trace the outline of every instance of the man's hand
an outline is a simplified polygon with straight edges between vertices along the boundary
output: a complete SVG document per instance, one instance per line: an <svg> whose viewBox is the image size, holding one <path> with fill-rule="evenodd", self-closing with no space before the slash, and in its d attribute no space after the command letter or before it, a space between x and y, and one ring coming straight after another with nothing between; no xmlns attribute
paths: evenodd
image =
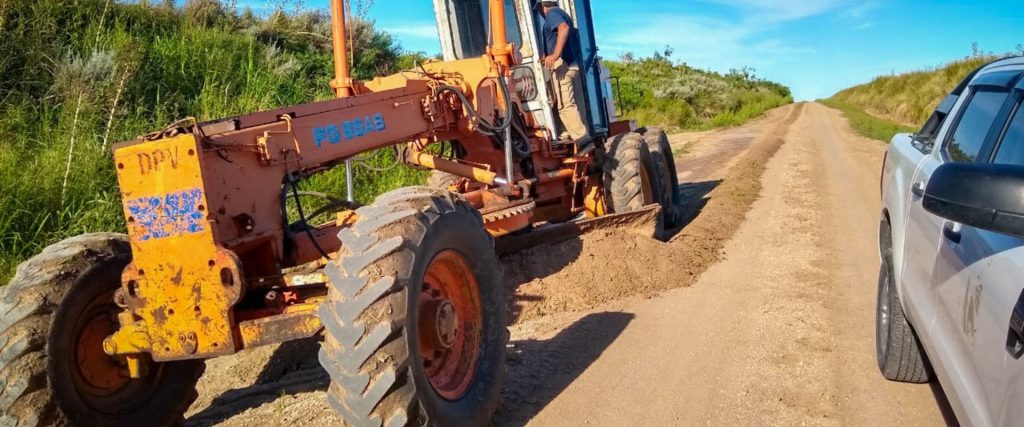
<svg viewBox="0 0 1024 427"><path fill-rule="evenodd" d="M543 62L545 66L548 70L554 70L555 66L555 63L558 61L559 57L555 55L550 55L546 57L545 57L543 61Z"/></svg>

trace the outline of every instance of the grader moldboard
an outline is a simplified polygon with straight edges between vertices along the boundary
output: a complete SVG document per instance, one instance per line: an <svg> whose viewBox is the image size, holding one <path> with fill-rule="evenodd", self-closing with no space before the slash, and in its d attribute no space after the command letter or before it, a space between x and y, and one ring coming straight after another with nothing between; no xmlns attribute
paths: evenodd
<svg viewBox="0 0 1024 427"><path fill-rule="evenodd" d="M336 99L203 123L190 119L115 147L114 157L129 235L88 234L57 243L23 264L0 298L0 420L2 425L161 425L178 423L196 396L195 387L208 359L250 348L323 335L319 360L330 377L329 404L350 425L485 425L495 412L505 371L507 294L494 240L546 242L573 231L644 215L669 228L677 218L673 156L663 131L639 131L630 122L616 121L608 77L598 59L588 0L561 1L579 26L571 44L583 57L584 114L594 138L586 141L561 141L554 103L559 95L543 66L538 29L542 20L530 0L434 0L445 60L422 64L414 70L361 83L349 77L343 0L331 0ZM404 164L434 170L433 187L404 188L381 196L363 208L333 198L327 205L334 221L314 226L308 220L325 212L304 212L298 182L364 153L393 146Z"/></svg>

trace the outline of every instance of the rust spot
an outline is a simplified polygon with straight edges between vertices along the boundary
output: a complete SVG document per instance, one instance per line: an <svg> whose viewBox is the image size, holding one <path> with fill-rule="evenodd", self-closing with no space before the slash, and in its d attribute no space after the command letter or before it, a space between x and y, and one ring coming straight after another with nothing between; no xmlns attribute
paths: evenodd
<svg viewBox="0 0 1024 427"><path fill-rule="evenodd" d="M167 320L167 316L164 311L161 307L157 307L150 311L153 318L157 325L161 327L165 324Z"/></svg>
<svg viewBox="0 0 1024 427"><path fill-rule="evenodd" d="M179 267L175 275L171 278L171 282L176 285L180 285L182 280L183 273L183 269Z"/></svg>

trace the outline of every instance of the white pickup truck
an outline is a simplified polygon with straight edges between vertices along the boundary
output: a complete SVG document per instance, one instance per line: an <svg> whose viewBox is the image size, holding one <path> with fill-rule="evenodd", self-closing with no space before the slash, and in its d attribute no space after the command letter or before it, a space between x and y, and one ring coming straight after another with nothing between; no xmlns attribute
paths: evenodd
<svg viewBox="0 0 1024 427"><path fill-rule="evenodd" d="M1024 58L1016 57L993 62L974 72L942 102L920 133L895 135L887 154L882 177L883 206L880 235L882 266L879 281L876 329L878 366L889 380L921 383L937 379L960 423L967 425L1024 425L1024 267Z"/></svg>

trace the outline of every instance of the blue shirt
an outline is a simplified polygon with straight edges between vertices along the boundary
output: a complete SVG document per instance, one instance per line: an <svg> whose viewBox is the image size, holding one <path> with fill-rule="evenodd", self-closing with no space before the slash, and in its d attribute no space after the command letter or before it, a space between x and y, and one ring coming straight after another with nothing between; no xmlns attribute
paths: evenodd
<svg viewBox="0 0 1024 427"><path fill-rule="evenodd" d="M546 15L543 29L543 33L546 50L545 51L545 57L553 54L556 49L558 34L558 27L563 23L568 25L570 29L570 35L563 50L561 57L566 64L573 65L578 65L574 44L575 36L575 31L573 22L571 18L565 11L560 8L552 8Z"/></svg>

